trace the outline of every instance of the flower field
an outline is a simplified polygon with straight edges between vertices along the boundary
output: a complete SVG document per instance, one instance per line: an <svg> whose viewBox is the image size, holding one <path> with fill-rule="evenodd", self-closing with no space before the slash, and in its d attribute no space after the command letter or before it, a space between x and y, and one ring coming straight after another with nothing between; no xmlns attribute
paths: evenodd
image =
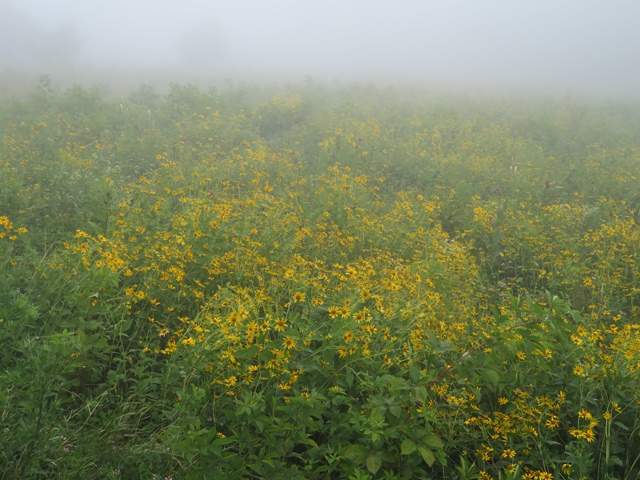
<svg viewBox="0 0 640 480"><path fill-rule="evenodd" d="M584 100L470 97L352 85L229 86L222 91L172 84L166 97L143 85L127 99L105 100L97 89L77 85L59 92L45 76L29 97L0 99L0 365L1 478L290 479L636 479L640 473L640 215L640 107Z"/></svg>

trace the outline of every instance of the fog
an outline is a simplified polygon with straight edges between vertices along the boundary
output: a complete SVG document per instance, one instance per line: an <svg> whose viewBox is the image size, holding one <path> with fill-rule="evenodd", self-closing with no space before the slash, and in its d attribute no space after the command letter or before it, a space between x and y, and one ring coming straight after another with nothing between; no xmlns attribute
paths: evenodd
<svg viewBox="0 0 640 480"><path fill-rule="evenodd" d="M46 73L73 81L94 72L94 78L117 77L125 72L133 83L155 76L183 80L208 78L217 81L228 78L258 81L299 81L307 74L320 81L371 81L382 84L397 82L492 88L566 91L613 96L640 94L640 1L634 0L400 0L383 2L375 0L251 0L221 1L113 0L109 2L90 0L0 0L0 71Z"/></svg>

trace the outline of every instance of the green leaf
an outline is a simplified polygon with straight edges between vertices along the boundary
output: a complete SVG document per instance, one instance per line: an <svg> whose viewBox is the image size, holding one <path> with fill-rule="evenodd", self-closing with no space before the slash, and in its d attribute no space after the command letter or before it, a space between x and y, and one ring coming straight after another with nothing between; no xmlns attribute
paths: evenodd
<svg viewBox="0 0 640 480"><path fill-rule="evenodd" d="M624 465L622 461L617 457L615 456L611 456L608 461L607 464L607 466L613 466L615 465L620 466L622 467Z"/></svg>
<svg viewBox="0 0 640 480"><path fill-rule="evenodd" d="M227 444L232 443L236 440L235 437L221 437L219 438L218 438L212 442L212 445L223 445Z"/></svg>
<svg viewBox="0 0 640 480"><path fill-rule="evenodd" d="M471 392L475 397L477 402L480 402L482 395L480 391L476 388L471 388Z"/></svg>
<svg viewBox="0 0 640 480"><path fill-rule="evenodd" d="M369 450L364 446L355 444L350 446L345 452L344 457L349 459L356 463L360 463L364 462L367 457Z"/></svg>
<svg viewBox="0 0 640 480"><path fill-rule="evenodd" d="M235 358L253 358L260 350L259 346L257 345L252 345L252 346L246 349L240 349L236 351L233 355Z"/></svg>
<svg viewBox="0 0 640 480"><path fill-rule="evenodd" d="M433 434L426 436L422 441L426 446L431 447L437 449L442 449L443 447L443 443L441 439L438 435L434 434Z"/></svg>
<svg viewBox="0 0 640 480"><path fill-rule="evenodd" d="M482 377L484 381L493 383L494 387L499 383L500 376L499 375L496 371L492 370L484 370L482 373Z"/></svg>
<svg viewBox="0 0 640 480"><path fill-rule="evenodd" d="M613 424L626 431L629 431L629 428L624 424L620 422L613 422Z"/></svg>
<svg viewBox="0 0 640 480"><path fill-rule="evenodd" d="M392 413L395 417L399 418L402 412L401 407L396 405L392 406L390 406L389 409L390 413Z"/></svg>
<svg viewBox="0 0 640 480"><path fill-rule="evenodd" d="M291 337L295 339L299 339L300 338L300 334L299 330L295 329L289 329L287 330L282 332L282 335ZM295 324L295 318L290 318L289 321L293 324Z"/></svg>
<svg viewBox="0 0 640 480"><path fill-rule="evenodd" d="M263 361L267 361L271 360L275 358L275 356L270 350L265 348L266 349L263 349L259 356L259 359ZM235 358L235 354L234 352L234 356Z"/></svg>
<svg viewBox="0 0 640 480"><path fill-rule="evenodd" d="M421 373L420 369L413 365L409 365L409 372L410 376L414 383L419 383L421 377Z"/></svg>
<svg viewBox="0 0 640 480"><path fill-rule="evenodd" d="M346 380L349 387L350 387L353 385L354 377L353 372L350 368L347 372L346 376Z"/></svg>
<svg viewBox="0 0 640 480"><path fill-rule="evenodd" d="M133 319L131 319L131 320L123 322L122 326L122 330L121 330L123 333L127 331L131 326L133 322Z"/></svg>
<svg viewBox="0 0 640 480"><path fill-rule="evenodd" d="M422 456L423 460L427 463L429 467L431 467L435 461L435 457L432 451L426 447L422 445L421 445L417 447L418 450Z"/></svg>
<svg viewBox="0 0 640 480"><path fill-rule="evenodd" d="M414 441L410 439L406 439L402 442L401 447L401 453L404 455L409 455L416 451L417 447Z"/></svg>
<svg viewBox="0 0 640 480"><path fill-rule="evenodd" d="M319 450L320 448L316 442L312 439L308 438L304 440L303 439L302 443L308 445L312 446L317 449Z"/></svg>
<svg viewBox="0 0 640 480"><path fill-rule="evenodd" d="M369 471L373 474L376 474L377 472L380 468L382 463L382 459L378 456L374 454L370 455L366 458L366 466Z"/></svg>
<svg viewBox="0 0 640 480"><path fill-rule="evenodd" d="M413 388L413 395L415 399L419 402L426 403L426 394L427 396L426 388L421 386L418 386Z"/></svg>
<svg viewBox="0 0 640 480"><path fill-rule="evenodd" d="M370 418L371 425L375 427L379 427L383 425L384 419L384 415L385 407L379 407L374 410L373 411Z"/></svg>

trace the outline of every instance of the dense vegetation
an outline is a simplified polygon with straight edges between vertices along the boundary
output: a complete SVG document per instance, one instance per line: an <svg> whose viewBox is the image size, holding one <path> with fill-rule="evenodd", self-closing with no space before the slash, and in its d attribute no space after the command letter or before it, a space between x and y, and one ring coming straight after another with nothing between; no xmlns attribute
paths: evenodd
<svg viewBox="0 0 640 480"><path fill-rule="evenodd" d="M423 91L397 91L359 85L330 88L309 80L303 85L271 86L231 85L222 91L173 84L165 97L144 84L126 100L104 100L98 90L76 86L57 92L45 76L29 98L0 98L0 431L0 478L440 479L637 479L640 472L640 271L638 214L640 210L640 108L574 99L438 97Z"/></svg>

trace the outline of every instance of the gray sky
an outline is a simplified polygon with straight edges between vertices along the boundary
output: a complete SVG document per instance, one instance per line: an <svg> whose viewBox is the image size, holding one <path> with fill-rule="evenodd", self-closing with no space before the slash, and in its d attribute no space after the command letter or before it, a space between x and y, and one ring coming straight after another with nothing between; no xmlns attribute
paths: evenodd
<svg viewBox="0 0 640 480"><path fill-rule="evenodd" d="M0 0L0 65L27 64L31 65L64 64L79 68L97 67L156 68L234 78L298 81L308 74L319 80L369 81L384 83L394 81L445 83L468 86L549 88L612 94L640 94L640 0L401 0L389 1L365 0L237 0L233 1L163 0Z"/></svg>

